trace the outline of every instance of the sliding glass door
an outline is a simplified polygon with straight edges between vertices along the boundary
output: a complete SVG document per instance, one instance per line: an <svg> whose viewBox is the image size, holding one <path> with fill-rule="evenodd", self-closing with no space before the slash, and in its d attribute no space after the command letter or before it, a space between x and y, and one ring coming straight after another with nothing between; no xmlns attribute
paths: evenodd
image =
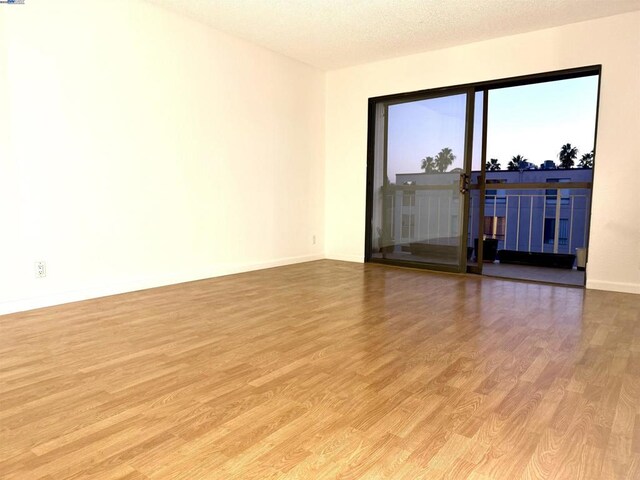
<svg viewBox="0 0 640 480"><path fill-rule="evenodd" d="M370 132L369 191L370 196L367 232L367 257L369 261L416 266L455 272L465 272L469 250L468 246L466 214L468 210L468 193L473 126L474 90L463 89L442 94L423 95L418 97L378 101L370 105L371 126L374 130Z"/></svg>
<svg viewBox="0 0 640 480"><path fill-rule="evenodd" d="M457 272L464 272L584 286L587 256L592 183L596 149L595 137L601 67L597 65L560 71L369 99L369 113L365 261Z"/></svg>

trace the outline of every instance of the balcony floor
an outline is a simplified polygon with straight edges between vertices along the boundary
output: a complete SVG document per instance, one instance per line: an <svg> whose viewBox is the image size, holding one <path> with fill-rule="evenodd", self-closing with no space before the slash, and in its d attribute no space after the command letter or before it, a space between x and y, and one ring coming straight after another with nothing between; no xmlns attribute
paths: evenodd
<svg viewBox="0 0 640 480"><path fill-rule="evenodd" d="M566 269L543 267L510 264L490 263L483 264L483 274L491 276L512 279L526 280L583 287L585 283L585 272L574 269Z"/></svg>
<svg viewBox="0 0 640 480"><path fill-rule="evenodd" d="M582 287L585 283L585 272L574 269L567 269L521 265L509 264L503 264L497 263L483 263L483 275L508 279L525 280L555 284ZM379 259L385 258L389 260L396 260L408 262L423 263L430 263L444 265L456 265L456 259L439 256L434 256L414 255L408 252L403 252L397 251L392 253L388 253L384 255L376 253L373 257ZM470 261L468 265L478 265L474 262Z"/></svg>

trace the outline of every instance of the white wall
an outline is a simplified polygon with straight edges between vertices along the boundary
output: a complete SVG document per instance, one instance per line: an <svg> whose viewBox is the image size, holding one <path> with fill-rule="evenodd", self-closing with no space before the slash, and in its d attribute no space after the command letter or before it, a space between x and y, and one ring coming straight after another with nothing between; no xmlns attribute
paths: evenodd
<svg viewBox="0 0 640 480"><path fill-rule="evenodd" d="M523 75L602 63L601 100L597 141L597 163L595 171L589 260L587 272L588 287L640 293L640 11L607 18L358 66L329 72L327 76L326 138L326 254L329 258L362 261L364 254L366 148L367 136L367 98L376 96Z"/></svg>
<svg viewBox="0 0 640 480"><path fill-rule="evenodd" d="M0 313L229 273L324 257L363 261L368 97L600 63L604 65L588 278L590 287L640 293L640 224L638 220L640 158L640 12L354 67L326 74L138 0L29 0L26 5L0 8ZM34 261L47 261L47 278L34 279Z"/></svg>
<svg viewBox="0 0 640 480"><path fill-rule="evenodd" d="M138 0L30 0L21 6L2 6L0 14L0 313L176 282L323 257L324 217L324 73ZM34 278L34 261L46 260L49 274L43 279Z"/></svg>

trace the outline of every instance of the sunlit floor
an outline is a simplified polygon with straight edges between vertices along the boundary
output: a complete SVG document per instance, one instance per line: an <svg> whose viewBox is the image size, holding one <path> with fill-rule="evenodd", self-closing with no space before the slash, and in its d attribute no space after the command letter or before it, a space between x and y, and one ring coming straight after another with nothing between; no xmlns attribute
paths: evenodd
<svg viewBox="0 0 640 480"><path fill-rule="evenodd" d="M4 316L0 316L0 477L4 480L253 480L310 479L481 480L554 479L638 480L640 472L640 295L626 294L512 281L482 276L444 274L375 265L324 260L175 285Z"/></svg>

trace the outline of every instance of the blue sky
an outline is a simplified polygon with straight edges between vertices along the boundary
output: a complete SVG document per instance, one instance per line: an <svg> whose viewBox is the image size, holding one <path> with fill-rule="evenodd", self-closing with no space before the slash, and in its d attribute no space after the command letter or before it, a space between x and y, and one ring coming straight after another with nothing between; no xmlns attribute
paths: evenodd
<svg viewBox="0 0 640 480"><path fill-rule="evenodd" d="M580 78L493 90L489 91L487 158L498 158L504 169L512 157L519 154L536 164L548 159L557 160L557 154L563 144L568 142L579 149L579 155L591 151L593 147L596 110L598 76ZM389 106L388 172L392 182L396 173L419 173L421 160L426 156L434 156L445 146L450 147L457 158L451 168L462 167L464 141L465 95L457 95ZM477 167L479 159L481 124L481 94L476 94L476 108L473 169Z"/></svg>

